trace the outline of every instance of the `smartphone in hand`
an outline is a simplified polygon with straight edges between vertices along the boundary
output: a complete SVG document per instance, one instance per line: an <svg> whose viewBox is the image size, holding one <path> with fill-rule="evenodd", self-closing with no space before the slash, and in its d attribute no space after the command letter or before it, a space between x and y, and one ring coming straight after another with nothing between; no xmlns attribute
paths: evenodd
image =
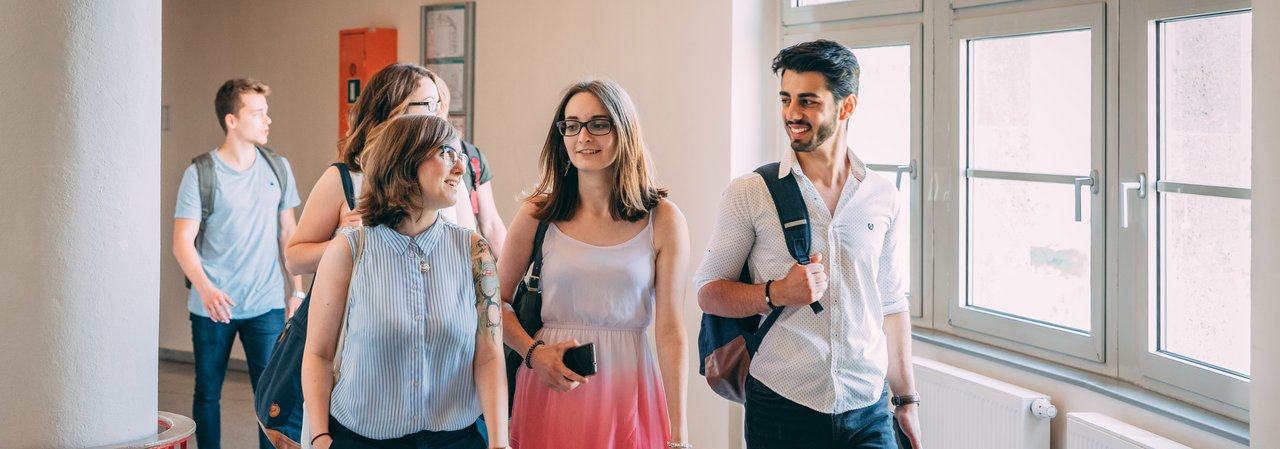
<svg viewBox="0 0 1280 449"><path fill-rule="evenodd" d="M591 376L597 374L597 367L594 343L588 343L566 350L563 359L563 363L572 371L582 376Z"/></svg>

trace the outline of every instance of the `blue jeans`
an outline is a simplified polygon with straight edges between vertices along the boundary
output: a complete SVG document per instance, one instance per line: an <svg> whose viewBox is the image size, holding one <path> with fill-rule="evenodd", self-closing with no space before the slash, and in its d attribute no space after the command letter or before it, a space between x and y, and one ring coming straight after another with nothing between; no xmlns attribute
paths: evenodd
<svg viewBox="0 0 1280 449"><path fill-rule="evenodd" d="M231 350L238 332L247 359L251 382L255 389L260 375L264 369L276 341L283 329L285 321L284 309L274 309L256 317L245 319L234 319L228 324L214 322L210 318L190 314L195 364L195 390L193 400L193 419L196 424L196 439L200 449L221 449L220 401ZM274 448L259 428L259 448L264 449Z"/></svg>
<svg viewBox="0 0 1280 449"><path fill-rule="evenodd" d="M746 442L749 449L817 448L864 449L897 449L897 445L892 428L892 414L888 406L888 392L883 392L879 401L867 407L836 414L828 414L819 412L784 398L754 378L747 378L746 426Z"/></svg>

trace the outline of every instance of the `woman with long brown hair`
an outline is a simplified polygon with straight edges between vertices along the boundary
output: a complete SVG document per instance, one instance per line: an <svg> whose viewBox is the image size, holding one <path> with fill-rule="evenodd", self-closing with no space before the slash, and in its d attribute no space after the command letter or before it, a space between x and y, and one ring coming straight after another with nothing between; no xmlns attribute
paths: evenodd
<svg viewBox="0 0 1280 449"><path fill-rule="evenodd" d="M543 264L540 281L544 327L533 336L524 331L514 314L508 309L504 327L506 345L526 356L526 363L518 372L512 424L512 445L521 449L598 448L641 449L688 447L686 418L687 338L682 320L684 279L688 261L688 233L682 213L651 180L637 112L626 92L614 82L598 80L573 84L564 94L551 121L541 156L542 180L512 222L498 272L504 301L511 302L511 293L527 268L540 222L548 223L542 245ZM598 373L588 379L568 368L562 360L566 350L587 343L594 343ZM656 322L657 359L645 335L649 325Z"/></svg>
<svg viewBox="0 0 1280 449"><path fill-rule="evenodd" d="M362 161L366 147L376 136L386 122L405 114L436 114L441 104L436 82L437 75L417 64L397 63L385 67L373 76L349 112L347 133L338 143L337 162L323 173L308 196L297 230L287 244L285 254L287 267L291 273L303 274L314 273L324 251L339 228L361 226L360 215L346 204L340 170L349 170L356 199L360 197L363 171Z"/></svg>

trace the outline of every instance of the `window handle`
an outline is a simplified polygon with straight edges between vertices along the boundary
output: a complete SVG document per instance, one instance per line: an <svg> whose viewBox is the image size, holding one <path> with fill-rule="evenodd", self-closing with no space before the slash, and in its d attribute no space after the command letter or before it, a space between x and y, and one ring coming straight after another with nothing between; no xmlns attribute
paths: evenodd
<svg viewBox="0 0 1280 449"><path fill-rule="evenodd" d="M1136 190L1137 199L1145 199L1147 195L1147 186L1145 173L1138 173L1136 181L1125 181L1120 183L1120 201L1121 223L1121 228L1129 228L1130 214L1128 195L1129 190Z"/></svg>
<svg viewBox="0 0 1280 449"><path fill-rule="evenodd" d="M898 190L901 190L901 183L904 172L909 174L911 179L913 180L917 178L916 162L913 158L908 165L899 165L895 167L896 175L896 186Z"/></svg>
<svg viewBox="0 0 1280 449"><path fill-rule="evenodd" d="M1074 179L1075 195L1075 222L1082 222L1082 201L1081 188L1085 185L1090 186L1090 194L1097 194L1099 190L1099 183L1097 182L1098 174L1098 170L1093 170L1088 177L1078 177Z"/></svg>

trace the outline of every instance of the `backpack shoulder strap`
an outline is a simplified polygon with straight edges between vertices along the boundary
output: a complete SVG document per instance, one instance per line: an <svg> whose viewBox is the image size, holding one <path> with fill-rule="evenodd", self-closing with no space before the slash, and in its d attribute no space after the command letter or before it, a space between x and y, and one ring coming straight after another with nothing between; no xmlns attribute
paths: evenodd
<svg viewBox="0 0 1280 449"><path fill-rule="evenodd" d="M468 157L469 165L468 170L470 173L470 181L471 191L475 191L478 187L481 175L480 170L479 150L472 143L465 141L461 142L464 154Z"/></svg>
<svg viewBox="0 0 1280 449"><path fill-rule="evenodd" d="M338 162L331 165L338 170L341 180L345 198L347 205L350 210L355 210L356 206L355 200L353 183L348 166L342 162Z"/></svg>
<svg viewBox="0 0 1280 449"><path fill-rule="evenodd" d="M285 164L282 156L270 149L264 146L257 146L257 148L275 175L277 179L281 192L280 204L283 205L286 200L286 195L288 191L288 175L285 171Z"/></svg>
<svg viewBox="0 0 1280 449"><path fill-rule="evenodd" d="M530 291L540 291L540 273L543 259L542 246L549 224L548 222L540 221L534 239L530 259L531 270L529 278L526 283L526 285Z"/></svg>
<svg viewBox="0 0 1280 449"><path fill-rule="evenodd" d="M800 190L797 177L792 173L779 177L779 163L775 162L761 166L754 171L762 177L773 200L782 227L787 248L791 256L801 265L810 264L811 240L811 228L806 204ZM809 305L815 313L822 312L823 306L815 301Z"/></svg>
<svg viewBox="0 0 1280 449"><path fill-rule="evenodd" d="M482 168L481 157L479 149L470 143L465 141L461 141L463 150L468 158L468 164L467 171L471 174L468 178L470 187L469 192L472 214L478 216L480 212L479 196L477 190L481 183L482 173Z"/></svg>
<svg viewBox="0 0 1280 449"><path fill-rule="evenodd" d="M345 350L346 341L349 324L349 312L351 307L350 300L350 290L347 296L347 301L343 313L337 348L333 360L333 376L336 383L341 374L343 354ZM356 239L353 257L352 274L352 278L358 266L364 249L366 235L366 227L359 227L356 232ZM354 283L350 288L354 288Z"/></svg>
<svg viewBox="0 0 1280 449"><path fill-rule="evenodd" d="M217 176L211 151L200 155L192 159L192 163L196 168L199 193L201 204L201 217L195 243L198 250L202 247L207 223L214 210L214 203L216 194Z"/></svg>
<svg viewBox="0 0 1280 449"><path fill-rule="evenodd" d="M779 164L775 162L761 166L754 171L763 178L772 198L782 226L788 250L792 257L802 264L808 264L810 251L811 231L807 208L794 174L789 173L784 177L779 178Z"/></svg>

